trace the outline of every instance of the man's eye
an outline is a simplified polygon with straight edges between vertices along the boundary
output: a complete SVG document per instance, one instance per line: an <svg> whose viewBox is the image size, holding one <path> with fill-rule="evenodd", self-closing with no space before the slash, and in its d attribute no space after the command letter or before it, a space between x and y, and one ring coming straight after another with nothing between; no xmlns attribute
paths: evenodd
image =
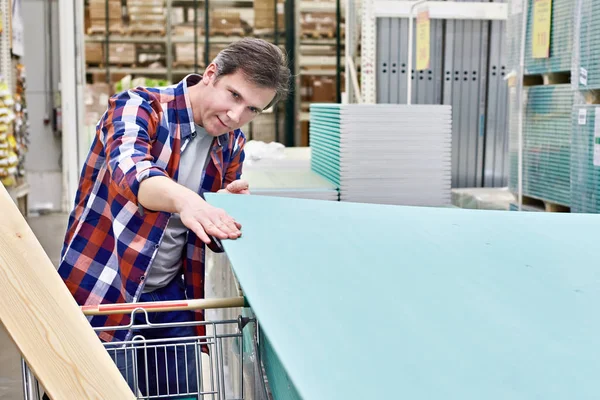
<svg viewBox="0 0 600 400"><path fill-rule="evenodd" d="M257 112L258 114L258 109L254 108L255 107L250 107L250 110L251 112L256 114Z"/></svg>
<svg viewBox="0 0 600 400"><path fill-rule="evenodd" d="M233 98L238 98L239 96L237 93L233 92L231 92Z"/></svg>

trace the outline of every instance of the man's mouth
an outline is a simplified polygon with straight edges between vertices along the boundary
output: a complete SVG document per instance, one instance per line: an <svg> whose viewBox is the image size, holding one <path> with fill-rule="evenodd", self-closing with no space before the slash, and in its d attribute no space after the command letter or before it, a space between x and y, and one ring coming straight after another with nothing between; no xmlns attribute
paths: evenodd
<svg viewBox="0 0 600 400"><path fill-rule="evenodd" d="M222 120L217 116L217 118L219 121L223 126L224 127L228 129L230 128L225 124L224 124Z"/></svg>

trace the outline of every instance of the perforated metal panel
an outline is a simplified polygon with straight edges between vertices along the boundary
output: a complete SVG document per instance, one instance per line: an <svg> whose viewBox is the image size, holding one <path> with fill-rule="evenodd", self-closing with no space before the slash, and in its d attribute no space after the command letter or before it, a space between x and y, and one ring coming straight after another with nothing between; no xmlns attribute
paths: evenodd
<svg viewBox="0 0 600 400"><path fill-rule="evenodd" d="M446 31L444 96L443 100L444 104L453 104L453 169L452 174L454 187L475 187L482 186L483 158L486 112L485 114L488 53L489 21L473 21L449 20L446 24Z"/></svg>
<svg viewBox="0 0 600 400"><path fill-rule="evenodd" d="M491 27L488 78L488 94L485 142L484 165L484 187L495 187L506 186L508 182L509 165L508 160L508 108L507 104L508 98L508 85L504 80L509 66L505 65L506 58L504 54L506 21L494 21L490 23Z"/></svg>
<svg viewBox="0 0 600 400"><path fill-rule="evenodd" d="M410 68L407 66L408 58L407 40L408 36L408 20L399 18L380 18L377 25L377 40L379 44L377 52L377 103L384 103L405 104L407 97L407 75L413 80L412 93L412 104L441 104L442 90L442 66L443 20L431 20L431 48L430 69L417 72L415 77L415 68L416 60L413 59L413 64ZM416 35L416 27L414 27L413 39ZM413 48L416 48L416 40L413 40Z"/></svg>
<svg viewBox="0 0 600 400"><path fill-rule="evenodd" d="M378 18L377 23L376 77L377 103L406 103L406 78L410 73L413 80L412 103L417 104L452 104L453 117L452 187L506 186L508 171L506 163L508 143L507 112L507 87L503 79L506 73L504 43L505 21L451 20L431 20L431 63L430 70L414 72L414 65L409 69L407 65L408 20L404 18Z"/></svg>

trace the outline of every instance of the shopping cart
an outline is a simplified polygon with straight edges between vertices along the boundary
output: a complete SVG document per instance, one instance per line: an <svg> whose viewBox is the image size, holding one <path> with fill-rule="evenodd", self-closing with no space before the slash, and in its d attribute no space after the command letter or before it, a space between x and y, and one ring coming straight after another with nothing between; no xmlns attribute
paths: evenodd
<svg viewBox="0 0 600 400"><path fill-rule="evenodd" d="M265 383L257 349L257 324L254 318L240 316L236 319L199 322L195 321L166 324L151 323L147 313L183 310L237 308L245 306L243 297L238 298L152 302L82 307L84 315L131 314L131 323L125 326L94 328L96 332L125 330L149 332L154 329L204 325L207 333L202 336L181 337L170 339L148 339L138 333L128 341L104 343L106 349L138 399L215 400L267 400ZM40 400L40 386L24 360L22 364L24 400ZM166 385L159 385L159 379L166 381Z"/></svg>

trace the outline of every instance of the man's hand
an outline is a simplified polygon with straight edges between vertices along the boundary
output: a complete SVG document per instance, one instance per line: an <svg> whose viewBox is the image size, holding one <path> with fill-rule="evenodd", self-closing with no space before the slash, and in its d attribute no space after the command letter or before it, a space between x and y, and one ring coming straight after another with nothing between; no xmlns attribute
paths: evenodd
<svg viewBox="0 0 600 400"><path fill-rule="evenodd" d="M196 193L166 177L158 176L145 179L141 182L138 195L138 201L146 210L161 211L180 214L181 220L186 227L194 232L200 240L207 244L211 242L209 235L221 240L228 239L238 239L241 235L241 224L238 223L223 210L212 206Z"/></svg>
<svg viewBox="0 0 600 400"><path fill-rule="evenodd" d="M236 180L228 184L226 188L224 189L219 190L218 193L239 194L250 194L248 181L244 180Z"/></svg>
<svg viewBox="0 0 600 400"><path fill-rule="evenodd" d="M182 223L191 230L207 245L211 242L208 234L220 239L238 239L241 235L241 225L228 215L224 210L214 207L202 199L200 196L196 195L196 197L190 196L190 200L184 203L179 213Z"/></svg>

